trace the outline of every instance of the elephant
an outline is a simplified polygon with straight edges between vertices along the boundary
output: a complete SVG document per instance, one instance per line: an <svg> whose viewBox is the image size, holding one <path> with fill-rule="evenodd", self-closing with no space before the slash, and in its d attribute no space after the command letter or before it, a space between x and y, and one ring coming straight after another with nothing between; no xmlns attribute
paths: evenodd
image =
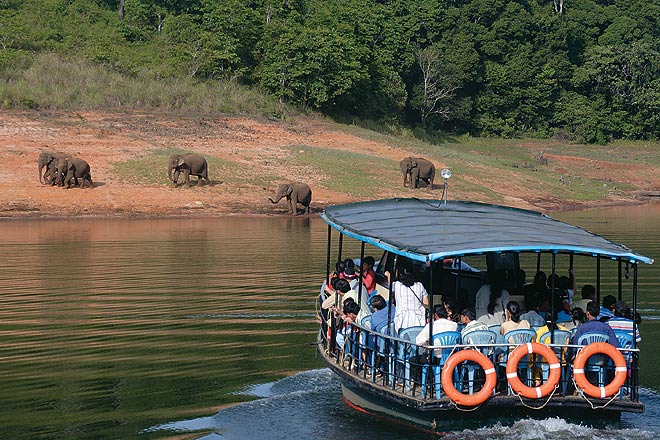
<svg viewBox="0 0 660 440"><path fill-rule="evenodd" d="M197 184L202 183L204 179L208 185L210 182L208 175L208 165L206 160L203 156L194 154L186 154L182 155L174 154L169 157L168 166L168 179L172 181L174 186L176 187L178 182L178 177L182 171L184 175L185 183L192 187L189 175L193 175L198 177Z"/></svg>
<svg viewBox="0 0 660 440"><path fill-rule="evenodd" d="M405 188L407 185L409 175L410 177L410 185L414 188L419 188L419 178L428 183L430 188L433 188L433 183L435 175L435 167L433 163L423 158L407 157L400 161L400 166L404 179L403 183Z"/></svg>
<svg viewBox="0 0 660 440"><path fill-rule="evenodd" d="M287 183L285 184L280 184L278 187L275 200L269 197L269 199L273 204L277 204L283 197L286 197L288 208L288 214L298 215L297 203L303 206L305 215L310 213L310 206L312 195L311 187L304 183Z"/></svg>
<svg viewBox="0 0 660 440"><path fill-rule="evenodd" d="M58 152L42 152L39 157L38 161L38 165L39 181L44 184L50 183L58 177L51 173L56 169L56 165L59 159L64 159L69 157L68 153ZM44 171L42 176L42 170L46 168L45 173ZM55 166L48 166L52 164Z"/></svg>
<svg viewBox="0 0 660 440"><path fill-rule="evenodd" d="M89 187L93 186L89 164L85 160L78 158L69 158L65 159L59 159L57 167L61 183L65 188L69 188L72 180L77 184L79 178L79 188L84 188L85 180L89 180Z"/></svg>

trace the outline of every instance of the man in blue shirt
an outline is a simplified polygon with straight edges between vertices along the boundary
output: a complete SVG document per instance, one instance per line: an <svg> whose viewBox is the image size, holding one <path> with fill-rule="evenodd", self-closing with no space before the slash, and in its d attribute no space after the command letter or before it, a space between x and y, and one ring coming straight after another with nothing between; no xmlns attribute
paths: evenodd
<svg viewBox="0 0 660 440"><path fill-rule="evenodd" d="M390 314L390 318L388 321L388 313L387 304L384 298L380 295L374 295L369 302L374 311L370 318L372 331L378 331L382 327L388 322L392 322L395 315L395 308L396 307L392 306Z"/></svg>
<svg viewBox="0 0 660 440"><path fill-rule="evenodd" d="M609 343L615 347L619 348L619 344L617 338L612 329L609 325L596 319L600 312L600 308L597 302L591 300L586 307L586 312L587 322L584 323L578 326L575 334L572 339L572 344L577 344L580 336L587 333L595 332L607 334L609 337Z"/></svg>

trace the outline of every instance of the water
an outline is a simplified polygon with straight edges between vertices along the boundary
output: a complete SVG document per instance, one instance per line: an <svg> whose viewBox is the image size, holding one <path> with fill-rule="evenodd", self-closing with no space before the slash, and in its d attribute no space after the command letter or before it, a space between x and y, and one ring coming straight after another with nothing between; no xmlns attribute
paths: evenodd
<svg viewBox="0 0 660 440"><path fill-rule="evenodd" d="M287 438L356 436L363 439L425 438L429 436L358 413L343 404L337 379L317 361L312 343L315 337L314 300L325 271L326 225L318 219L280 218L229 218L196 220L13 221L0 223L4 239L0 247L0 412L0 439L77 438ZM660 340L660 308L656 291L660 281L660 263L640 269L640 307L643 313L642 372L644 415L624 415L620 424L595 428L570 424L562 420L522 421L447 434L449 438L566 438L569 431L572 438L654 438L659 435L660 381L653 367L660 364L660 353L645 348ZM660 257L660 205L554 215L619 241L648 256ZM593 268L577 266L579 281L591 278ZM357 246L345 242L344 254L360 255ZM602 288L610 290L617 280L605 279Z"/></svg>

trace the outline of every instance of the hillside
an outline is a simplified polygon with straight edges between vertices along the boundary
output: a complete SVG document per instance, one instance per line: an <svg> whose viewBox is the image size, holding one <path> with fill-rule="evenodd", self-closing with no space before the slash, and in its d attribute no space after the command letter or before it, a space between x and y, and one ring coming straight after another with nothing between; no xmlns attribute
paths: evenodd
<svg viewBox="0 0 660 440"><path fill-rule="evenodd" d="M329 204L374 198L403 197L439 198L442 190L441 167L450 167L454 175L450 181L449 197L502 204L543 211L610 204L636 203L644 200L643 194L660 190L660 152L656 145L633 143L603 147L567 144L556 141L449 139L438 145L424 143L410 136L392 137L350 126L344 126L319 118L301 118L287 121L221 116L105 112L49 113L2 111L0 115L0 156L4 164L11 164L0 177L0 216L4 218L87 216L131 217L148 216L213 216L233 214L283 214L286 209L284 202L274 206L268 200L278 183L289 181L308 182L314 191L312 207L316 213ZM38 183L37 160L40 151L62 151L85 159L91 164L94 187L90 189L52 187ZM166 179L167 155L178 151L195 152L205 155L209 162L211 185L173 188ZM409 154L432 159L438 169L434 188L409 189L403 187L398 161ZM548 164L535 160L542 154Z"/></svg>

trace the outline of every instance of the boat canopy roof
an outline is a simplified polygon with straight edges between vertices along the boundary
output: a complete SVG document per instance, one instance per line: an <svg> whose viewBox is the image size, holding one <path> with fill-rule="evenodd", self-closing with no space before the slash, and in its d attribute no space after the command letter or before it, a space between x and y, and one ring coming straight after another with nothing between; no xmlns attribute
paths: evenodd
<svg viewBox="0 0 660 440"><path fill-rule="evenodd" d="M417 261L436 261L444 258L495 252L564 252L608 257L633 262L653 263L653 259L638 254L623 245L615 243L581 228L558 221L538 212L489 204L463 201L451 201L425 200L413 198L395 198L328 206L321 215L322 219L335 229L348 236Z"/></svg>

